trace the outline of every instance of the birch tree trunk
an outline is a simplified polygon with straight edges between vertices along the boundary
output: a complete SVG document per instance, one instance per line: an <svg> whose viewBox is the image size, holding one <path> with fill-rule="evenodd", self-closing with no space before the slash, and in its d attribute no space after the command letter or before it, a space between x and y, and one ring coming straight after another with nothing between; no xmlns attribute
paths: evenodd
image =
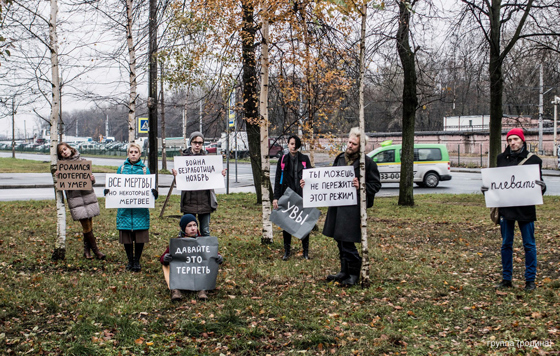
<svg viewBox="0 0 560 356"><path fill-rule="evenodd" d="M369 266L370 266L369 257L367 227L367 199L366 192L365 169L365 145L366 147L365 134L364 105L365 50L367 8L367 4L365 1L361 9L361 16L362 18L361 27L359 63L359 126L361 134L360 137L360 176L359 180L360 188L360 206L361 228L362 258L362 265L361 272L363 288L368 288L370 285Z"/></svg>
<svg viewBox="0 0 560 356"><path fill-rule="evenodd" d="M268 220L271 213L270 191L269 193L270 183L270 163L268 153L268 78L269 63L268 44L269 25L268 20L264 20L262 28L262 38L261 75L260 110L260 115L261 157L262 177L261 181L262 203L262 222L263 226L262 230L263 234L261 240L261 244L270 244L273 242L272 223Z"/></svg>
<svg viewBox="0 0 560 356"><path fill-rule="evenodd" d="M126 9L127 23L126 27L127 37L127 44L129 56L129 81L130 89L129 98L128 129L128 139L129 143L135 142L136 131L135 126L136 124L135 117L137 90L136 58L135 50L132 33L133 27L133 19L132 6L133 0L126 0Z"/></svg>
<svg viewBox="0 0 560 356"><path fill-rule="evenodd" d="M57 190L56 185L57 178L55 174L57 163L57 146L59 142L60 98L60 82L58 56L58 42L56 28L58 7L57 0L51 0L51 10L49 24L49 34L50 42L49 47L51 58L52 92L52 104L50 118L50 127L51 125L50 139L51 172L53 179L55 194L57 217L57 235L55 243L55 248L52 255L52 260L61 260L65 259L66 225L66 215L63 191Z"/></svg>

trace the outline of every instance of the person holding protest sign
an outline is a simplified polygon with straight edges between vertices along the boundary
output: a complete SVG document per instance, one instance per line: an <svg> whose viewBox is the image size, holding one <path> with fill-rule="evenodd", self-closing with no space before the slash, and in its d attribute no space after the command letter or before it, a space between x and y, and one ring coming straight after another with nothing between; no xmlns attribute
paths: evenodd
<svg viewBox="0 0 560 356"><path fill-rule="evenodd" d="M210 214L216 210L218 205L216 195L213 189L209 190L181 191L181 198L180 209L183 214L192 214L199 218L200 226L200 230L203 236L210 236L210 230L209 226L210 222ZM190 145L192 146L182 151L182 156L192 156L205 155L208 153L203 149L204 141L204 136L200 131L196 131L190 134ZM177 170L173 168L172 172L174 176L177 176ZM222 174L224 177L226 173L226 169L222 170Z"/></svg>
<svg viewBox="0 0 560 356"><path fill-rule="evenodd" d="M177 238L183 238L188 237L195 238L201 236L200 232L198 230L198 224L195 216L191 214L184 214L179 222L180 232ZM169 265L173 258L170 252L170 247L168 246L165 252L161 255L160 260L163 270L165 280L169 288L169 281L170 269ZM178 301L182 299L182 293L180 289L171 290L171 301ZM197 294L198 299L207 301L208 297L205 290L200 290ZM218 253L217 264L223 264L223 257Z"/></svg>
<svg viewBox="0 0 560 356"><path fill-rule="evenodd" d="M499 207L499 212L502 242L501 252L502 268L502 280L495 288L508 288L512 287L512 282L513 246L515 223L517 221L522 237L525 254L525 291L532 291L536 288L535 281L537 269L537 252L534 231L534 221L536 221L536 210L535 205L523 206ZM544 194L546 190L546 185L542 179L542 160L536 155L529 152L526 145L523 130L519 128L514 128L507 133L506 137L508 145L504 151L497 156L497 167L503 167L521 165L539 165L540 179L534 183L541 187L541 194ZM485 186L481 186L481 192L486 193L489 188Z"/></svg>
<svg viewBox="0 0 560 356"><path fill-rule="evenodd" d="M119 230L119 242L123 244L127 256L128 262L125 270L137 272L141 271L140 259L144 248L144 244L149 242L150 213L148 208L119 208L117 212L117 230ZM130 143L127 150L128 156L123 165L118 168L117 174L150 174L149 170L140 159L142 150L141 146L136 143ZM156 200L158 197L158 191L152 188L152 194ZM105 189L104 194L109 193L109 189Z"/></svg>
<svg viewBox="0 0 560 356"><path fill-rule="evenodd" d="M84 248L83 255L86 259L92 259L91 250L97 259L105 259L106 255L99 251L93 231L93 217L98 216L100 211L96 195L93 188L88 190L66 190L66 196L69 209L73 220L81 223L83 231L83 244ZM62 142L57 145L57 155L59 161L77 161L84 160L76 149L70 146L66 142ZM95 178L92 173L89 178L95 183Z"/></svg>
<svg viewBox="0 0 560 356"><path fill-rule="evenodd" d="M361 242L361 228L360 205L359 203L355 205L347 206L329 207L324 225L323 234L334 239L337 243L341 268L340 272L334 275L327 275L327 281L336 281L340 283L344 286L353 286L358 282L361 268L362 259L355 245ZM358 127L353 127L349 134L346 151L340 154L335 158L333 166L353 166L355 173L352 184L357 190L358 197L357 201L360 202L359 178L360 176L360 136L365 134L360 131ZM367 201L367 209L373 206L375 194L380 190L381 186L379 171L376 164L370 157L366 155L365 160L366 165L365 170L365 177ZM367 136L365 136L365 141L367 144Z"/></svg>
<svg viewBox="0 0 560 356"><path fill-rule="evenodd" d="M283 155L278 161L275 178L275 182L273 208L278 210L278 199L284 194L288 187L302 197L302 187L301 185L303 169L312 168L309 157L299 152L301 145L301 139L297 136L293 135L288 138L288 146L289 152ZM289 259L291 252L291 234L283 229L284 251L284 256L281 258L285 261ZM309 234L301 240L304 259L309 259Z"/></svg>

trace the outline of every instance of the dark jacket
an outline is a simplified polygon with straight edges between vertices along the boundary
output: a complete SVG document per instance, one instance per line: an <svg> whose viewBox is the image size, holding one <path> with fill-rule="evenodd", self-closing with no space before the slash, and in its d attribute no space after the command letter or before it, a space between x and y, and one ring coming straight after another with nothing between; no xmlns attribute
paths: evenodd
<svg viewBox="0 0 560 356"><path fill-rule="evenodd" d="M181 200L180 209L183 214L206 214L211 213L216 210L217 202L215 202L213 207L212 200L212 190L198 190L196 191L181 191ZM206 155L206 151L202 150L198 155L194 153L190 147L182 152L182 156Z"/></svg>
<svg viewBox="0 0 560 356"><path fill-rule="evenodd" d="M309 157L298 151L297 154L297 182L294 178L293 174L294 170L291 163L290 153L284 155L278 161L275 178L274 195L274 200L278 200L285 192L288 187L301 196L302 196L302 189L299 183L303 176L302 170L312 168ZM284 169L282 172L282 161L284 164ZM280 183L281 179L283 183Z"/></svg>
<svg viewBox="0 0 560 356"><path fill-rule="evenodd" d="M100 211L96 195L93 189L89 190L69 190L65 191L68 205L73 220L76 221L91 218L100 214ZM69 158L63 160L77 161L84 160L86 159L81 158L79 152L76 152L76 154Z"/></svg>
<svg viewBox="0 0 560 356"><path fill-rule="evenodd" d="M514 220L527 222L536 221L536 209L534 205L529 205L531 206L504 207L499 208L499 213L507 220ZM499 154L497 158L497 167L515 166L519 164L522 160L526 158L529 152L528 152L524 144L523 151L518 155L512 155L509 145L503 153ZM533 154L523 165L539 164L540 180L542 180L542 161L538 156ZM546 189L542 191L544 195Z"/></svg>
<svg viewBox="0 0 560 356"><path fill-rule="evenodd" d="M119 208L117 212L117 230L127 230L131 231L148 230L150 226L150 213L148 208ZM122 166L118 167L117 174L150 174L149 170L141 160L133 164L127 158Z"/></svg>
<svg viewBox="0 0 560 356"><path fill-rule="evenodd" d="M327 236L332 237L336 240L348 242L361 242L360 194L358 189L358 204L350 206L329 207L324 225L323 234ZM379 172L376 164L367 154L365 158L366 166L365 172L366 174L366 183L367 205L368 208L373 206L375 194L380 190L381 186ZM344 153L337 155L332 166L344 166L345 162ZM355 176L360 178L359 158L353 164L355 171Z"/></svg>

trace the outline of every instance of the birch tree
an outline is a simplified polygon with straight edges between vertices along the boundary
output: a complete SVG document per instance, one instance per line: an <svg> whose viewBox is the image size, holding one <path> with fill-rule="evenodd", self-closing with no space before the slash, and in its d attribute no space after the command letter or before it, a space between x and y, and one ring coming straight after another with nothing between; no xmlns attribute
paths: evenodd
<svg viewBox="0 0 560 356"><path fill-rule="evenodd" d="M270 188L270 162L268 154L268 109L269 55L268 47L269 35L269 24L268 19L264 19L262 27L261 58L261 78L260 101L260 114L261 118L260 123L261 148L262 184L262 214L263 234L261 240L262 244L269 244L273 242L272 224L269 219L271 213Z"/></svg>
<svg viewBox="0 0 560 356"><path fill-rule="evenodd" d="M365 67L366 36L367 4L365 0L360 9L361 20L359 49L359 126L361 134L360 139L360 202L361 232L362 258L362 265L361 269L362 285L363 288L368 288L370 285L369 266L370 267L368 242L367 225L367 208L366 177L365 154L366 140L365 131L364 108L364 89Z"/></svg>
<svg viewBox="0 0 560 356"><path fill-rule="evenodd" d="M51 9L49 21L49 38L50 42L49 47L51 63L52 89L52 104L50 117L51 135L50 146L51 172L55 189L55 194L57 217L57 235L55 243L55 248L52 255L52 260L58 260L65 259L66 245L66 213L64 201L63 191L56 189L56 184L57 178L55 174L57 162L57 146L59 142L59 134L58 130L59 126L60 98L60 84L58 54L57 19L58 5L57 0L50 0Z"/></svg>

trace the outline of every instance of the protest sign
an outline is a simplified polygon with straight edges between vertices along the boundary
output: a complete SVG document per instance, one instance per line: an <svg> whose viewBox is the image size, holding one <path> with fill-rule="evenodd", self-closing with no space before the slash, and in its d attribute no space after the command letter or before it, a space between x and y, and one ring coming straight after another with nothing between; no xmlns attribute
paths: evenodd
<svg viewBox="0 0 560 356"><path fill-rule="evenodd" d="M305 184L303 190L303 208L314 207L343 206L353 205L357 205L357 190L352 184L354 176L354 166L334 166L336 167L316 168L303 170L303 177Z"/></svg>
<svg viewBox="0 0 560 356"><path fill-rule="evenodd" d="M520 165L515 166L492 168L482 169L482 185L488 187L488 191L485 194L486 207L503 207L518 206L539 205L543 203L541 187L535 183L535 180L540 180L540 170L538 165Z"/></svg>
<svg viewBox="0 0 560 356"><path fill-rule="evenodd" d="M321 212L315 208L303 208L303 199L295 192L288 187L284 194L278 201L278 209L273 210L269 218L270 221L297 238L302 239L309 234L317 222Z"/></svg>
<svg viewBox="0 0 560 356"><path fill-rule="evenodd" d="M216 260L218 255L218 241L217 237L209 236L200 236L195 238L174 238L170 239L170 253L173 258L170 264L170 273L169 286L171 290L175 289L196 291L203 290L211 290L215 288L218 269L218 264Z"/></svg>
<svg viewBox="0 0 560 356"><path fill-rule="evenodd" d="M91 172L92 162L87 160L79 160L74 161L57 161L57 190L92 190Z"/></svg>
<svg viewBox="0 0 560 356"><path fill-rule="evenodd" d="M151 190L155 188L155 175L140 175L118 174L107 174L105 188L110 191L106 194L106 208L154 208L154 203L155 199Z"/></svg>
<svg viewBox="0 0 560 356"><path fill-rule="evenodd" d="M224 179L222 175L223 165L223 160L221 156L207 156L198 155L196 156L174 156L174 166L177 171L176 182L178 190L184 190L189 191L225 188Z"/></svg>

